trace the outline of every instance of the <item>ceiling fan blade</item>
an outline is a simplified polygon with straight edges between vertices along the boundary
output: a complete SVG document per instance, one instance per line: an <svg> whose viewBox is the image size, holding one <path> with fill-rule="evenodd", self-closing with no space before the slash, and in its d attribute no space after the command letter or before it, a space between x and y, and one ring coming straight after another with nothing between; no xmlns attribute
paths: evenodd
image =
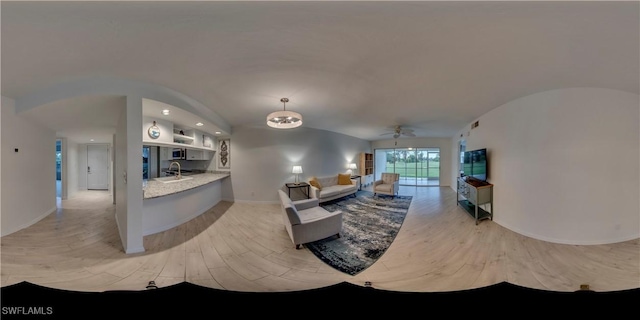
<svg viewBox="0 0 640 320"><path fill-rule="evenodd" d="M384 133L379 136L381 136L393 134L393 132L386 132L388 133Z"/></svg>
<svg viewBox="0 0 640 320"><path fill-rule="evenodd" d="M404 135L411 137L415 137L416 135L413 133L409 132L405 132Z"/></svg>

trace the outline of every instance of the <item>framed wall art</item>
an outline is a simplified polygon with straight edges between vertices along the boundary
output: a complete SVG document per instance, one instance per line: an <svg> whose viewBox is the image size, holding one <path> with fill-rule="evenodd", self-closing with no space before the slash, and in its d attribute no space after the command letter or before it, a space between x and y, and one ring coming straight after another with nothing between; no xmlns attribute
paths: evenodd
<svg viewBox="0 0 640 320"><path fill-rule="evenodd" d="M221 139L220 141L219 139L218 154L218 169L229 170L230 168L230 140L228 139Z"/></svg>
<svg viewBox="0 0 640 320"><path fill-rule="evenodd" d="M203 136L203 147L210 148L214 147L213 146L213 140L210 136L204 135Z"/></svg>

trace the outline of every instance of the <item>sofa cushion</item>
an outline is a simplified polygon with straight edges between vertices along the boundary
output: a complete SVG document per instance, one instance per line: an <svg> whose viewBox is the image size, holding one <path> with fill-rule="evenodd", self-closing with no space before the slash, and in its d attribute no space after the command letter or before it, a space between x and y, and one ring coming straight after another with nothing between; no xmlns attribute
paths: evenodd
<svg viewBox="0 0 640 320"><path fill-rule="evenodd" d="M301 200L293 201L292 202L298 212L298 213L302 210L303 210L317 206L318 206L319 202L317 198L311 198L309 199L305 199Z"/></svg>
<svg viewBox="0 0 640 320"><path fill-rule="evenodd" d="M338 185L351 185L352 183L351 178L349 174L338 174Z"/></svg>
<svg viewBox="0 0 640 320"><path fill-rule="evenodd" d="M322 190L322 186L316 177L312 177L309 181L309 184L319 189L320 190Z"/></svg>
<svg viewBox="0 0 640 320"><path fill-rule="evenodd" d="M393 184L396 180L396 176L393 174L383 174L381 178L384 184Z"/></svg>
<svg viewBox="0 0 640 320"><path fill-rule="evenodd" d="M387 192L387 193L391 193L393 189L393 185L391 184L380 184L375 187L375 189L376 191Z"/></svg>
<svg viewBox="0 0 640 320"><path fill-rule="evenodd" d="M313 221L322 219L326 218L328 214L327 210L319 206L317 206L301 211L300 212L301 219L303 223L308 223Z"/></svg>
<svg viewBox="0 0 640 320"><path fill-rule="evenodd" d="M331 185L333 186L328 186L321 190L319 196L319 197L323 198L330 197L336 195L338 195L343 192L344 188L343 186L337 185Z"/></svg>
<svg viewBox="0 0 640 320"><path fill-rule="evenodd" d="M337 185L338 183L338 176L336 175L332 175L334 176L322 177L317 177L317 179L320 185L324 188L328 186Z"/></svg>

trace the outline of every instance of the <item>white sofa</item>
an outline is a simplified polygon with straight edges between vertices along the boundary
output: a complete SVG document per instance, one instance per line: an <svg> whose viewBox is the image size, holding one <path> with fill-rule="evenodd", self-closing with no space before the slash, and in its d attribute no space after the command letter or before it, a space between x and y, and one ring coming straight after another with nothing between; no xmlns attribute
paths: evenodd
<svg viewBox="0 0 640 320"><path fill-rule="evenodd" d="M283 219L286 229L293 243L298 250L303 244L327 238L336 235L338 238L342 229L343 213L339 210L331 212L319 206L318 199L307 199L295 201L291 200L284 191L278 189L278 193L281 203Z"/></svg>
<svg viewBox="0 0 640 320"><path fill-rule="evenodd" d="M310 186L310 197L316 199L321 203L350 195L355 195L359 188L359 179L350 179L351 184L347 185L342 185L338 184L338 173L334 176L320 177L315 177L320 184L321 188L319 188L313 185ZM309 182L311 185L311 180Z"/></svg>

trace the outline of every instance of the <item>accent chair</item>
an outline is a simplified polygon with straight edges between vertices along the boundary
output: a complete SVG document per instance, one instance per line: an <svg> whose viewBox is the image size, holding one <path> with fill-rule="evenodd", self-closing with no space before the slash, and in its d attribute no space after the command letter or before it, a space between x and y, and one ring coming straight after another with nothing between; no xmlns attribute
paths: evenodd
<svg viewBox="0 0 640 320"><path fill-rule="evenodd" d="M379 194L383 194L390 195L393 197L398 194L399 186L399 181L400 173L382 173L379 180L374 181L373 187L374 195Z"/></svg>
<svg viewBox="0 0 640 320"><path fill-rule="evenodd" d="M292 201L283 190L278 190L278 194L280 199L284 225L296 249L300 249L303 244L327 238L334 235L339 237L342 230L343 215L342 211L338 210L331 212L319 206L319 202L317 198Z"/></svg>

